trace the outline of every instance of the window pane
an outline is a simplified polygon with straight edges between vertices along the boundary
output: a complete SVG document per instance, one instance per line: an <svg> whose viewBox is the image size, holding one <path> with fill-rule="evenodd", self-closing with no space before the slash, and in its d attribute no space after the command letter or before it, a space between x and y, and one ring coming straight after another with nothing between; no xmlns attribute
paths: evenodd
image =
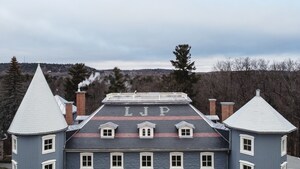
<svg viewBox="0 0 300 169"><path fill-rule="evenodd" d="M151 161L151 156L142 156L142 166L152 167L150 166L152 166Z"/></svg>
<svg viewBox="0 0 300 169"><path fill-rule="evenodd" d="M212 156L210 155L202 155L202 166L209 167L213 166L212 165Z"/></svg>

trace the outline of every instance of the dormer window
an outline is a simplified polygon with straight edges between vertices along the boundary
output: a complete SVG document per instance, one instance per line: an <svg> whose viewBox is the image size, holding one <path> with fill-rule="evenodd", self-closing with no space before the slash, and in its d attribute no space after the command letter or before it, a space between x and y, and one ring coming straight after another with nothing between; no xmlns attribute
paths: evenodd
<svg viewBox="0 0 300 169"><path fill-rule="evenodd" d="M115 130L118 126L117 124L110 122L108 122L99 126L100 132L100 134L101 138L108 139L113 139L115 136Z"/></svg>
<svg viewBox="0 0 300 169"><path fill-rule="evenodd" d="M190 123L183 121L175 125L178 130L179 139L180 138L193 138L193 129L195 129L194 125Z"/></svg>
<svg viewBox="0 0 300 169"><path fill-rule="evenodd" d="M156 125L156 124L146 121L144 122L137 125L137 126L139 130L139 137L142 138L153 138L154 136L154 129Z"/></svg>

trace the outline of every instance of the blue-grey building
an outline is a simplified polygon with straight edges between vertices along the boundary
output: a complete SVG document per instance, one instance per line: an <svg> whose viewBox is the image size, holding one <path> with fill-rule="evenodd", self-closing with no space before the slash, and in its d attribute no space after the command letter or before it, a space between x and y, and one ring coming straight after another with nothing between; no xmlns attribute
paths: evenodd
<svg viewBox="0 0 300 169"><path fill-rule="evenodd" d="M222 123L216 122L219 118L215 116L206 116L192 106L190 98L185 93L111 93L102 101L103 105L87 117L84 113L84 93L77 91L77 117L75 118L72 103L64 100L57 103L60 98L55 100L39 66L10 127L9 131L12 136L12 169L137 169L263 169L267 168L278 169L286 169L286 149L287 139L286 134L296 129L263 99L258 94L243 107L232 115L232 107L224 108L224 117L230 116L225 121L226 126ZM233 106L230 101L223 105ZM61 110L62 107L67 109L65 111Z"/></svg>

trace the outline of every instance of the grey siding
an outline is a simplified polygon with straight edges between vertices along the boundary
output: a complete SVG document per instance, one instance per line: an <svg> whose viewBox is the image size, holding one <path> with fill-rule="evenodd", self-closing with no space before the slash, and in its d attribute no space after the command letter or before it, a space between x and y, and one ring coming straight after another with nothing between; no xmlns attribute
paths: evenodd
<svg viewBox="0 0 300 169"><path fill-rule="evenodd" d="M18 164L18 168L23 169L37 169L42 168L42 162L50 160L56 160L56 169L63 169L63 150L65 142L65 132L59 132L61 133L56 133L55 142L55 152L47 154L42 154L42 136L17 136L17 154L12 153L12 159L16 161Z"/></svg>
<svg viewBox="0 0 300 169"><path fill-rule="evenodd" d="M185 152L183 153L184 159L183 163L184 165L184 169L200 169L200 152ZM157 169L169 169L170 167L170 153L168 152L154 152L153 154L154 168ZM124 155L124 168L127 169L139 169L140 167L140 153L138 152L125 152ZM94 160L94 169L106 169L110 168L110 153L95 153L93 154ZM79 169L80 167L80 153L75 153L67 152L66 155L66 165L67 163L66 169ZM214 152L215 169L228 169L227 166L228 156L227 152Z"/></svg>
<svg viewBox="0 0 300 169"><path fill-rule="evenodd" d="M286 156L281 157L281 137L284 135L264 134L257 134L236 130L232 130L231 133L231 137L232 143L231 145L232 149L230 157L230 169L239 169L240 165L239 160L242 160L250 162L254 164L256 169L262 169L266 168L275 169L280 169L280 166L283 161L286 161ZM254 142L254 156L247 155L243 154L240 153L240 134L245 134L250 135L255 137Z"/></svg>

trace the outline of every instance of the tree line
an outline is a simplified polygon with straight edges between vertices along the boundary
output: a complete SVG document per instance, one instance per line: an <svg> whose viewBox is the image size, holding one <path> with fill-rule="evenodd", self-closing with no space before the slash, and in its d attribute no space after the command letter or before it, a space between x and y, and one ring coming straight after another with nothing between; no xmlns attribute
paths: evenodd
<svg viewBox="0 0 300 169"><path fill-rule="evenodd" d="M192 104L205 114L209 113L208 98L216 98L218 102L225 101L230 101L235 102L234 109L236 111L254 96L256 89L261 89L261 95L268 102L286 118L297 127L300 128L300 62L289 59L279 62L272 62L265 59L237 58L233 58L221 61L215 64L212 72L204 73L196 73L195 63L192 61L191 48L188 44L183 44L175 47L173 53L176 59L170 60L170 64L175 68L169 73L157 75L146 75L130 76L124 73L119 68L115 67L110 75L101 78L90 85L83 88L87 93L87 112L91 113L101 105L101 101L107 93L116 92L184 92L188 94L194 102ZM11 66L8 70L0 85L2 89L0 93L2 100L0 100L0 110L1 126L2 130L6 131L29 84L31 77L24 78L18 69L18 64L15 57L11 62ZM70 67L68 71L68 77L57 77L46 74L46 78L53 93L64 97L70 101L75 101L75 93L78 88L78 84L89 76L93 72L82 63L78 63ZM297 130L289 135L288 146L289 153L296 156L300 156L300 132ZM19 87L13 89L14 81L17 81ZM220 104L216 109L220 116ZM12 91L17 94L10 95L8 91ZM9 99L18 101L13 103Z"/></svg>

